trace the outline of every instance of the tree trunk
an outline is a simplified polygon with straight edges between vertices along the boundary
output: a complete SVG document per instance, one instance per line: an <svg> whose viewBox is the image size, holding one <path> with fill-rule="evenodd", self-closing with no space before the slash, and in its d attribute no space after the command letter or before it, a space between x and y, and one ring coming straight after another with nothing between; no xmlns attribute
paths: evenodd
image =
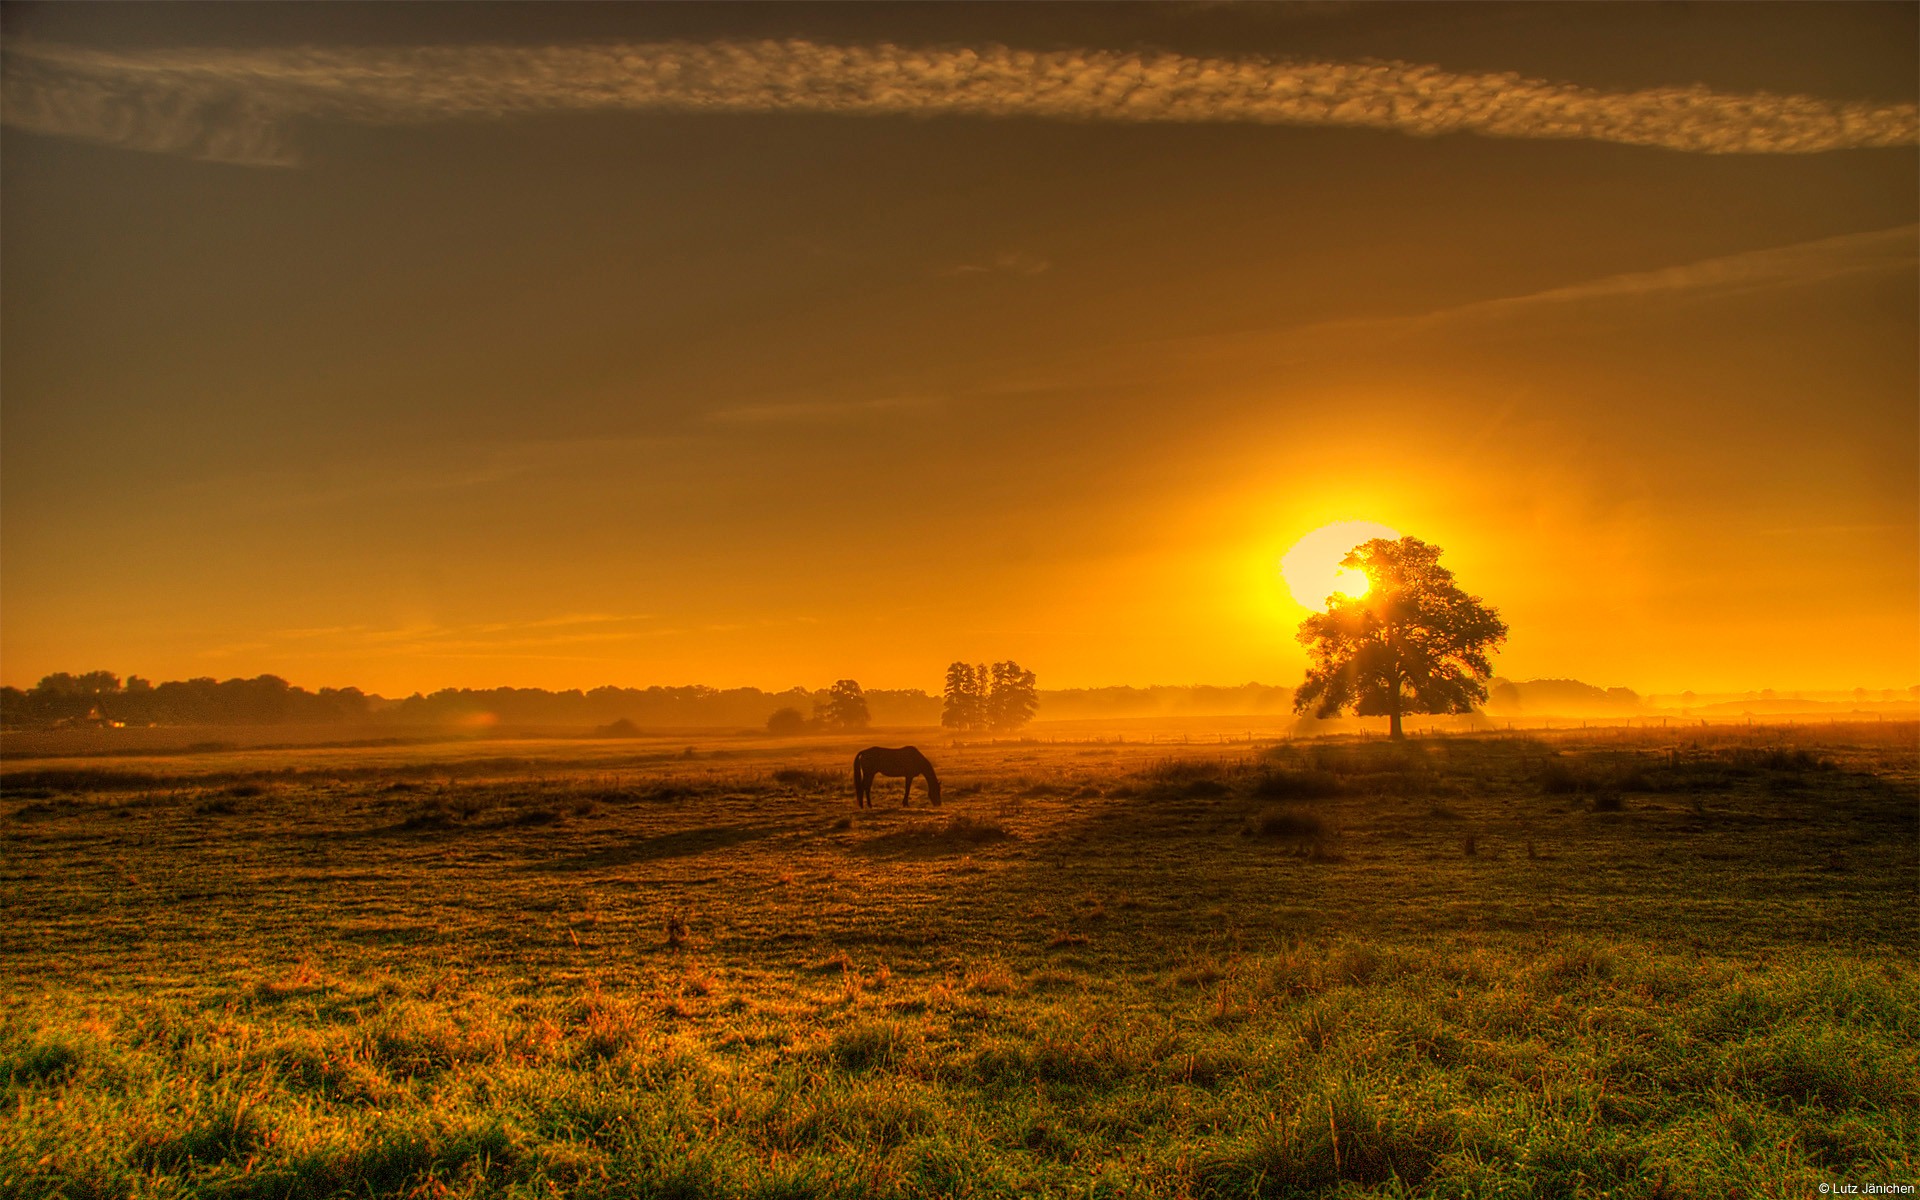
<svg viewBox="0 0 1920 1200"><path fill-rule="evenodd" d="M1394 740L1401 740L1405 737L1402 725L1402 711L1400 681L1397 675L1393 680L1390 695L1390 737Z"/></svg>

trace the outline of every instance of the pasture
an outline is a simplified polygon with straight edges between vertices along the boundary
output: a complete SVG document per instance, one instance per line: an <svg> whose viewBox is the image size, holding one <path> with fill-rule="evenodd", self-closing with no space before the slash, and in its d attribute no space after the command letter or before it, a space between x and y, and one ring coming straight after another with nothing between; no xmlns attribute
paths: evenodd
<svg viewBox="0 0 1920 1200"><path fill-rule="evenodd" d="M1813 1196L1820 1184L1920 1183L1920 729L1892 724L1223 744L947 744L925 730L846 742L535 740L8 761L0 810L0 1194L23 1197L550 1196ZM899 779L878 780L871 811L853 807L852 750L916 739L940 767L944 805L898 808Z"/></svg>

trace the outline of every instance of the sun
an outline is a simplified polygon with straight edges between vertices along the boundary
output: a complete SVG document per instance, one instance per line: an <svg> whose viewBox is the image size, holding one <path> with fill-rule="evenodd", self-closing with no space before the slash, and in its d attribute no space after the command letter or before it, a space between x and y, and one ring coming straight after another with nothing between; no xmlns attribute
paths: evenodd
<svg viewBox="0 0 1920 1200"><path fill-rule="evenodd" d="M1281 557L1280 570L1294 600L1304 607L1317 610L1326 607L1334 595L1365 596L1370 583L1362 571L1341 566L1341 560L1355 547L1374 538L1398 539L1398 531L1379 523L1361 520L1349 520L1329 524L1304 535Z"/></svg>

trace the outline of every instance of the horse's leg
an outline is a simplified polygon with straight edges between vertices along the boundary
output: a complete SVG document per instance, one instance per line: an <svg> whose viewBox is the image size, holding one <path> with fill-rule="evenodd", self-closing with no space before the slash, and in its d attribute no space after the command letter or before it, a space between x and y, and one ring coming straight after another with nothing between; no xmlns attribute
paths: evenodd
<svg viewBox="0 0 1920 1200"><path fill-rule="evenodd" d="M916 776L910 773L905 776L905 784L902 803L906 808L909 804L912 782Z"/></svg>

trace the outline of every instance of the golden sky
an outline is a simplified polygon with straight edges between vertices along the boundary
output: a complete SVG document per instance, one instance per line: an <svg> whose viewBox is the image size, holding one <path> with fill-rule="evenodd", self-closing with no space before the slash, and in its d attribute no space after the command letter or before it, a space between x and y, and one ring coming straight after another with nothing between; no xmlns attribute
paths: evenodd
<svg viewBox="0 0 1920 1200"><path fill-rule="evenodd" d="M1920 194L1917 190L1913 5L1643 6L19 6L4 11L5 138L0 143L0 679L98 667L156 678L261 674L400 694L446 686L938 684L946 662L1018 658L1047 686L1298 680L1305 665L1278 560L1299 537L1333 520L1373 520L1441 545L1464 586L1497 606L1513 631L1498 671L1663 691L1909 686L1920 677Z"/></svg>

